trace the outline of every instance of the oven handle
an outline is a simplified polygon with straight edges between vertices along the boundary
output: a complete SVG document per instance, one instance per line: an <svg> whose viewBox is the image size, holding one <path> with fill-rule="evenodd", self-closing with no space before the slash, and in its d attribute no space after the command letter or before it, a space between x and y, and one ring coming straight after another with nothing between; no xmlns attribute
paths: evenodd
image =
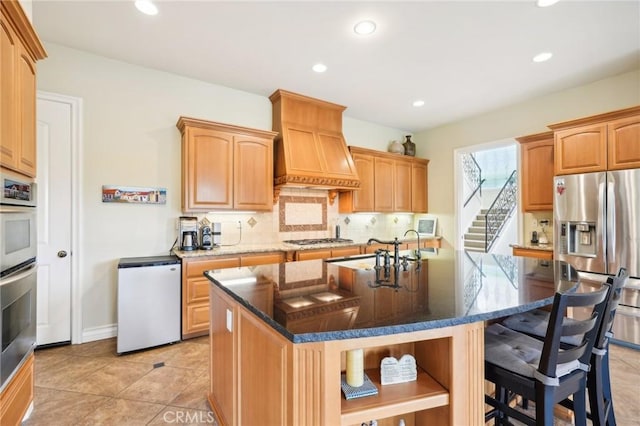
<svg viewBox="0 0 640 426"><path fill-rule="evenodd" d="M16 273L10 275L0 280L0 286L2 286L13 283L17 281L25 278L35 273L37 269L37 265L38 264L34 263L27 268Z"/></svg>

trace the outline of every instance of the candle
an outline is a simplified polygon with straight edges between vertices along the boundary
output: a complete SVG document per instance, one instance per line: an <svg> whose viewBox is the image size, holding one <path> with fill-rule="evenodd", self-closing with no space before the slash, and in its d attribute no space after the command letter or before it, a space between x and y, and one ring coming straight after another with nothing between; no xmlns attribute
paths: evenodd
<svg viewBox="0 0 640 426"><path fill-rule="evenodd" d="M346 378L347 384L353 387L359 387L363 385L364 369L364 354L363 349L355 349L347 351L346 357Z"/></svg>

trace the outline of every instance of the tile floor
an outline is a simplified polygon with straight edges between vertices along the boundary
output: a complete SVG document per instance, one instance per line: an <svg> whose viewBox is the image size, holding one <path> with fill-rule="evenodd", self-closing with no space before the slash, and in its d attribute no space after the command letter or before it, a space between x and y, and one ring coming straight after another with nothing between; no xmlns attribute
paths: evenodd
<svg viewBox="0 0 640 426"><path fill-rule="evenodd" d="M37 350L35 356L35 397L34 410L23 426L88 425L155 425L162 424L185 425L217 425L206 399L208 384L208 337L203 337L153 349L117 356L116 351L116 338L76 345ZM640 426L640 352L611 344L612 383L618 426ZM570 424L559 420L555 424L563 426Z"/></svg>
<svg viewBox="0 0 640 426"><path fill-rule="evenodd" d="M152 425L163 424L186 425L218 425L209 408L206 397L208 389L208 336L157 348L117 356L115 338L78 345L73 345L37 350L35 354L35 390L34 409L30 418L22 424L26 426L45 425Z"/></svg>

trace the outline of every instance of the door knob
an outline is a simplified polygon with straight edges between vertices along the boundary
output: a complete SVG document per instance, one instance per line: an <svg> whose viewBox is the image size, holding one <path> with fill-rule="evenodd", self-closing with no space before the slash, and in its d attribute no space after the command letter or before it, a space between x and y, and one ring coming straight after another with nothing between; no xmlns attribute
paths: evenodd
<svg viewBox="0 0 640 426"><path fill-rule="evenodd" d="M67 256L67 252L63 250L57 252L57 256L60 258L63 258Z"/></svg>

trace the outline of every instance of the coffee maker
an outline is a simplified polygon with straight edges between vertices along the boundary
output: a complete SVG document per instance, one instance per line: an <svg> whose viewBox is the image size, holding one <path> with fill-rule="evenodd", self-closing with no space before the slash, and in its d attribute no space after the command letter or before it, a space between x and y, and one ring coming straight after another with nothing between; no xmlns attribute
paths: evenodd
<svg viewBox="0 0 640 426"><path fill-rule="evenodd" d="M180 245L180 250L186 251L190 251L198 249L198 222L196 217L190 217L182 216L179 220L179 228L178 237Z"/></svg>
<svg viewBox="0 0 640 426"><path fill-rule="evenodd" d="M209 250L215 247L220 245L221 227L221 223L210 223L206 218L202 222L200 228L200 249Z"/></svg>

